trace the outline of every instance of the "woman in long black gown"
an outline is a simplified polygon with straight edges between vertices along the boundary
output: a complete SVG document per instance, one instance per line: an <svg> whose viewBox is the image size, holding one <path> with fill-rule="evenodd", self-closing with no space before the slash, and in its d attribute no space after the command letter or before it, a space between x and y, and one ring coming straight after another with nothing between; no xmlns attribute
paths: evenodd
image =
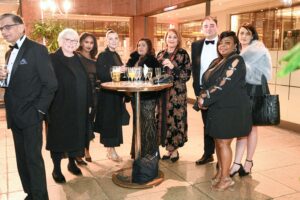
<svg viewBox="0 0 300 200"><path fill-rule="evenodd" d="M97 82L96 73L96 60L95 56L97 55L98 51L96 37L90 33L85 32L81 34L79 41L80 45L78 49L77 48L77 52L81 61L85 67L86 70L88 74L91 86L90 91L91 96L88 98L92 99L93 104L89 111L88 122L88 137L86 138L85 145L85 160L92 163L92 159L89 151L90 141L91 140L95 137L94 135L93 124L95 116L95 110L97 105L96 90L96 80ZM87 165L87 163L83 161L81 157L77 157L76 160L77 164L82 165Z"/></svg>
<svg viewBox="0 0 300 200"><path fill-rule="evenodd" d="M115 147L119 146L123 143L122 126L122 113L125 112L125 105L123 101L124 97L122 93L114 91L105 90L101 89L97 96L98 96L98 103L96 116L95 123L95 131L100 133L100 141L107 149L107 158L118 162L122 160L115 150ZM101 83L113 81L110 74L110 68L113 66L122 66L121 70L124 71L125 67L122 63L121 59L119 55L116 51L118 44L118 35L114 30L109 30L106 35L107 47L104 51L100 53L97 60L96 65L97 76Z"/></svg>
<svg viewBox="0 0 300 200"><path fill-rule="evenodd" d="M155 113L156 102L158 97L158 92L147 92L141 94L141 111L140 115L141 127L141 156L143 157L148 154L152 155L158 151L158 139L156 122ZM152 46L151 40L147 38L143 38L138 41L137 50L130 54L130 58L127 63L127 67L142 67L142 69L145 67L151 68L155 73L155 68L159 67L159 63L155 57L155 52ZM133 134L131 153L131 157L135 158L134 144L135 132ZM135 115L135 109L134 98L132 98L132 103L134 114ZM135 117L134 118L134 124L135 122Z"/></svg>

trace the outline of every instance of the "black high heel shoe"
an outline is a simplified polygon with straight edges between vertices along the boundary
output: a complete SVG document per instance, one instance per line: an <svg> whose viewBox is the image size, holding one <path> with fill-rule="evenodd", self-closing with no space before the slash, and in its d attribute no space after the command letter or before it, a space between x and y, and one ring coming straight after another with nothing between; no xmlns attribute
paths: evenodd
<svg viewBox="0 0 300 200"><path fill-rule="evenodd" d="M160 159L162 160L166 160L170 159L170 158L172 154L172 152L168 152L168 154L166 155L162 155L164 156Z"/></svg>
<svg viewBox="0 0 300 200"><path fill-rule="evenodd" d="M244 169L244 174L239 176L246 176L250 174L253 166L253 161L251 160L247 160L246 158L246 162L250 162L251 164L250 171L248 172L247 173Z"/></svg>
<svg viewBox="0 0 300 200"><path fill-rule="evenodd" d="M238 170L230 174L230 177L232 177L238 173L240 177L241 176L247 176L245 175L246 173L242 164L234 162L234 164L238 165L239 166L240 166Z"/></svg>
<svg viewBox="0 0 300 200"><path fill-rule="evenodd" d="M179 152L177 150L177 156L175 157L170 157L170 160L174 163L179 160Z"/></svg>

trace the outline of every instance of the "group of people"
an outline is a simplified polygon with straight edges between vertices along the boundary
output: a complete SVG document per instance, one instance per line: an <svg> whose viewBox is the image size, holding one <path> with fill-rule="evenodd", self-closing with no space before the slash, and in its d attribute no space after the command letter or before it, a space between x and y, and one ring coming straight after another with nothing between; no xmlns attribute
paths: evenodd
<svg viewBox="0 0 300 200"><path fill-rule="evenodd" d="M204 19L202 29L205 35L205 39L192 43L193 86L195 94L197 98L196 109L200 107L204 126L204 153L202 157L196 161L196 165L202 165L214 161L213 155L216 149L217 163L217 173L212 179L212 188L218 190L223 191L235 184L232 178L234 175L245 176L249 175L253 166L253 159L258 137L256 124L252 123L251 96L262 96L261 80L263 75L270 81L272 67L270 54L262 42L259 41L259 37L255 27L248 23L243 24L238 30L237 35L232 31L224 31L218 37L218 30L217 21L209 16ZM231 143L234 138L237 138L234 162L232 164L232 154ZM244 152L247 147L247 153L244 165L241 164Z"/></svg>
<svg viewBox="0 0 300 200"><path fill-rule="evenodd" d="M206 38L192 43L192 60L181 46L181 37L176 29L168 29L164 38L166 47L156 55L151 40L147 38L141 38L138 42L135 51L131 53L128 61L124 64L116 50L119 42L118 33L109 29L106 34L107 48L98 54L97 41L94 35L87 33L78 34L75 30L67 28L58 35L59 49L49 56L46 47L26 38L24 22L19 16L12 14L2 14L0 18L0 29L4 39L13 45L6 55L7 69L0 69L0 80L7 82L5 101L8 127L12 129L16 151L17 165L24 191L28 195L25 199L48 199L44 162L41 154L42 142L42 121L46 120L46 149L50 151L54 168L51 176L58 183L66 183L65 178L61 171L61 159L68 158L68 170L75 175L83 175L78 165L85 165L92 160L89 150L90 140L94 138L94 131L100 133L100 141L107 149L107 158L117 162L123 161L114 148L123 144L122 126L128 124L129 118L125 103L130 101L135 115L135 101L130 93L122 93L101 89L100 83L112 81L110 70L111 66L119 66L124 79L128 69L133 67L152 68L155 77L155 68L161 68L173 81L173 87L159 92L141 93L141 156L157 154L159 145L166 147L166 152L160 159L175 162L179 160L179 147L183 146L188 139L187 104L187 89L186 84L193 72L193 87L197 100L196 107L201 110L204 127L204 155L195 163L199 165L214 161L213 155L216 148L218 172L212 180L212 187L217 190L224 190L233 185L234 181L230 178L236 174L243 176L250 174L253 164L252 159L257 141L257 128L252 122L249 96L260 95L261 76L265 75L268 80L271 76L271 60L268 51L258 39L258 35L251 23L241 26L237 35L231 31L225 31L218 36L216 20L209 16L204 19L202 28ZM230 145L233 139L237 137L236 154L233 164ZM135 159L134 139L136 132L133 132L131 155ZM247 156L244 166L241 163L244 151L247 146Z"/></svg>

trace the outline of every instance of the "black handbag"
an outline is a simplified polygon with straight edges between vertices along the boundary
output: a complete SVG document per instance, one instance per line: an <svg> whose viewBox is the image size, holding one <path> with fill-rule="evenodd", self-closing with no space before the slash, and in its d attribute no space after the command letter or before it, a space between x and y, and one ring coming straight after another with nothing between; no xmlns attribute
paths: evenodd
<svg viewBox="0 0 300 200"><path fill-rule="evenodd" d="M158 84L169 83L173 83L173 76L171 75L166 74L164 75L163 76L159 78L155 77L153 79L153 84Z"/></svg>
<svg viewBox="0 0 300 200"><path fill-rule="evenodd" d="M133 164L132 175L132 182L134 183L143 184L151 181L157 177L158 175L158 168L159 168L158 164L159 162L158 153L153 154L155 155L150 155L148 154L144 157L140 157L135 160L134 160Z"/></svg>
<svg viewBox="0 0 300 200"><path fill-rule="evenodd" d="M252 117L253 125L258 126L278 125L280 122L280 111L279 96L277 95L272 95L270 94L266 78L263 74L261 80L262 91L263 95L261 96L250 96L250 101L252 112ZM252 90L255 90L256 87L253 87ZM255 91L252 91L252 94L255 94Z"/></svg>

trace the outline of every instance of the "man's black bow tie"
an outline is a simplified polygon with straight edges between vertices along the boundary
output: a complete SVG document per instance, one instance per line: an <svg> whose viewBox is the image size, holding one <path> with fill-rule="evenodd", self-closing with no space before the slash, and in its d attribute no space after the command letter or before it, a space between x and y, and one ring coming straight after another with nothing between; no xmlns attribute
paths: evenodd
<svg viewBox="0 0 300 200"><path fill-rule="evenodd" d="M208 45L209 44L213 44L214 46L215 41L213 40L210 41L206 40L205 39L205 44Z"/></svg>
<svg viewBox="0 0 300 200"><path fill-rule="evenodd" d="M13 50L15 47L15 49L19 49L18 45L17 44L16 42L14 45L9 45L9 48Z"/></svg>

